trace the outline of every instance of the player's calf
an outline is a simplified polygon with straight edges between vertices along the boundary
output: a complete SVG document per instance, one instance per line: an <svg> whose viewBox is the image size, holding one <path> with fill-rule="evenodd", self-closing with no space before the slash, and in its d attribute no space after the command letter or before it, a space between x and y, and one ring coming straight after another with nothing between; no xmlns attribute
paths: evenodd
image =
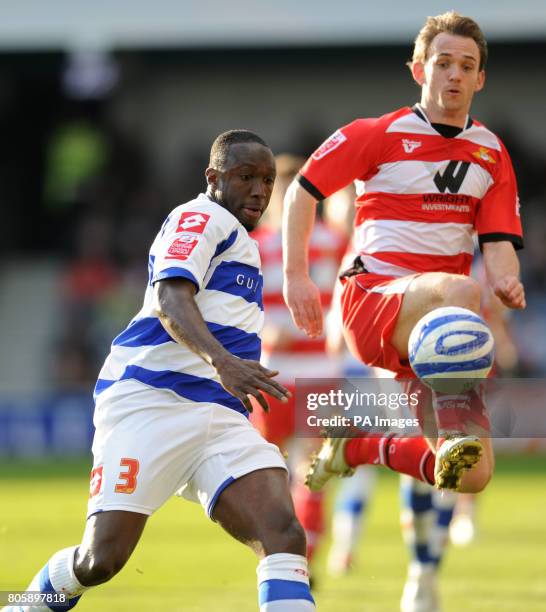
<svg viewBox="0 0 546 612"><path fill-rule="evenodd" d="M143 514L118 510L102 512L91 516L87 522L83 540L76 555L74 566L75 575L80 582L87 586L95 586L108 581L121 570L131 555L141 535L148 517Z"/></svg>
<svg viewBox="0 0 546 612"><path fill-rule="evenodd" d="M35 576L26 591L56 594L65 594L68 598L68 605L62 605L57 608L44 605L20 608L17 612L35 612L54 609L67 610L76 606L82 594L91 587L108 581L125 565L139 539L147 519L146 515L131 512L117 511L107 511L92 516L88 519L82 545L64 549L54 554L48 562Z"/></svg>
<svg viewBox="0 0 546 612"><path fill-rule="evenodd" d="M307 560L305 556L306 544L304 531L296 517L290 495L286 471L277 468L257 470L239 478L221 492L213 512L213 518L232 536L251 547L260 559L257 569L260 612L311 612L315 610L314 600L310 592Z"/></svg>

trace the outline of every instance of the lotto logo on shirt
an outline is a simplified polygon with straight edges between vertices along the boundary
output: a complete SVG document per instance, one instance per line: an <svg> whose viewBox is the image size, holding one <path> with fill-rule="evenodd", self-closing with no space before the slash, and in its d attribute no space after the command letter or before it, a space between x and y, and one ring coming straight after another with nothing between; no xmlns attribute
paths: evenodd
<svg viewBox="0 0 546 612"><path fill-rule="evenodd" d="M195 236L181 236L174 241L170 246L167 252L166 259L176 259L184 261L188 259L196 245L198 244L200 239Z"/></svg>
<svg viewBox="0 0 546 612"><path fill-rule="evenodd" d="M348 139L340 130L338 130L327 140L313 153L312 158L315 160L320 160L328 154L337 148L344 142Z"/></svg>
<svg viewBox="0 0 546 612"><path fill-rule="evenodd" d="M203 232L210 217L208 214L197 212L185 212L181 214L178 224L177 232L183 232L203 233Z"/></svg>

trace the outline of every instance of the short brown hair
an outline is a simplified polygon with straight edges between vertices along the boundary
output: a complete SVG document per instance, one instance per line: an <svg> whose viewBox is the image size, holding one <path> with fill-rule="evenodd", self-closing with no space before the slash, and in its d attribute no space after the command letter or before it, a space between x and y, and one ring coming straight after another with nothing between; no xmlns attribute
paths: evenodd
<svg viewBox="0 0 546 612"><path fill-rule="evenodd" d="M451 11L435 16L429 16L417 36L415 42L413 56L411 64L417 62L426 62L430 46L435 37L441 33L446 33L471 38L476 42L480 53L480 59L479 70L484 69L487 61L488 52L487 45L483 32L477 23L471 18L460 14L454 11Z"/></svg>

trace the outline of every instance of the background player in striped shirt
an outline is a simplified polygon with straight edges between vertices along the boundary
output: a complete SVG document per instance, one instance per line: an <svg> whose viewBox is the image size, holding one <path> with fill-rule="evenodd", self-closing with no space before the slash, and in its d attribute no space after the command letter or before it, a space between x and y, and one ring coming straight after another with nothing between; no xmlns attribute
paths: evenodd
<svg viewBox="0 0 546 612"><path fill-rule="evenodd" d="M285 207L285 296L296 323L312 337L322 331L322 315L317 289L307 275L307 240L313 223L315 202L355 180L357 191L354 245L359 257L352 271L345 277L342 298L344 333L351 350L365 363L394 371L399 379L415 377L408 363L408 338L417 321L428 312L443 306L459 306L480 312L480 286L468 277L473 251L473 235L477 232L491 289L507 308L525 308L524 288L519 279L519 265L515 250L522 246L517 189L510 158L499 138L468 115L474 94L484 88L487 47L482 31L472 19L450 12L428 19L417 37L410 67L414 79L421 88L421 103L374 119L359 119L335 132L309 159L288 192ZM309 486L318 490L333 474L347 473L357 464L380 463L430 483L467 492L481 491L491 478L494 460L488 432L489 422L479 392L469 392L455 410L442 409L443 396L433 398L438 439L436 460L423 438L372 438L327 440L309 475ZM421 387L420 417L425 417L432 405L431 393ZM483 454L468 472L466 468L481 450Z"/></svg>
<svg viewBox="0 0 546 612"><path fill-rule="evenodd" d="M83 592L112 578L124 565L137 544L149 516L174 494L201 503L208 515L234 537L250 546L261 560L257 568L260 611L310 611L316 609L309 589L304 532L295 516L289 490L286 465L277 447L265 441L247 419L252 395L264 410L268 410L262 391L284 402L290 393L273 378L277 373L260 365L260 334L263 323L262 280L257 243L249 237L268 204L275 179L274 157L264 141L252 132L238 130L221 134L213 143L207 175L208 192L174 209L164 223L150 250L149 279L142 309L125 330L115 338L95 388L95 420L94 457L86 528L82 544L58 551L32 581L28 591L67 593L74 608ZM45 604L20 610L49 609Z"/></svg>
<svg viewBox="0 0 546 612"><path fill-rule="evenodd" d="M272 397L270 401L271 410L267 413L261 410L253 410L251 421L268 441L275 444L288 453L288 462L291 472L291 487L297 516L305 530L307 543L307 556L311 564L324 530L324 515L323 492L312 492L303 484L310 451L320 446L320 440L294 437L296 430L295 405L295 379L340 376L339 360L328 355L325 335L311 338L295 326L282 295L283 278L282 269L282 239L281 230L283 201L286 190L306 159L290 154L282 154L275 157L277 177L268 210L258 230L251 235L258 241L261 256L264 279L263 299L265 314L265 321L262 337L262 363L267 367L279 372L278 380L293 393L288 402L282 403ZM310 241L310 275L320 291L322 305L327 311L332 301L333 288L337 278L340 262L346 246L346 235L321 220L319 216L314 226Z"/></svg>

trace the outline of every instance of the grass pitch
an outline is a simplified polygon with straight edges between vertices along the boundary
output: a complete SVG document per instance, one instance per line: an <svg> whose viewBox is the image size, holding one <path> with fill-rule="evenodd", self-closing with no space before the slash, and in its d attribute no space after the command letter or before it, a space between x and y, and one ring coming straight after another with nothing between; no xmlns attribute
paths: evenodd
<svg viewBox="0 0 546 612"><path fill-rule="evenodd" d="M76 609L82 612L198 611L239 612L256 612L255 560L252 553L231 539L207 519L199 506L173 498L149 522L142 540L124 570L109 583L86 594ZM440 581L444 612L523 612L546 611L546 457L499 457L495 477L478 505L479 539L468 548L449 550ZM73 464L3 464L0 469L0 590L20 590L25 588L33 575L56 550L81 541L88 489L88 463L78 462ZM396 612L405 575L407 556L398 527L398 478L382 468L381 475L369 513L366 534L361 540L357 564L352 574L342 579L329 578L324 572L325 544L317 561L316 575L318 588L315 595L319 610L330 612Z"/></svg>

